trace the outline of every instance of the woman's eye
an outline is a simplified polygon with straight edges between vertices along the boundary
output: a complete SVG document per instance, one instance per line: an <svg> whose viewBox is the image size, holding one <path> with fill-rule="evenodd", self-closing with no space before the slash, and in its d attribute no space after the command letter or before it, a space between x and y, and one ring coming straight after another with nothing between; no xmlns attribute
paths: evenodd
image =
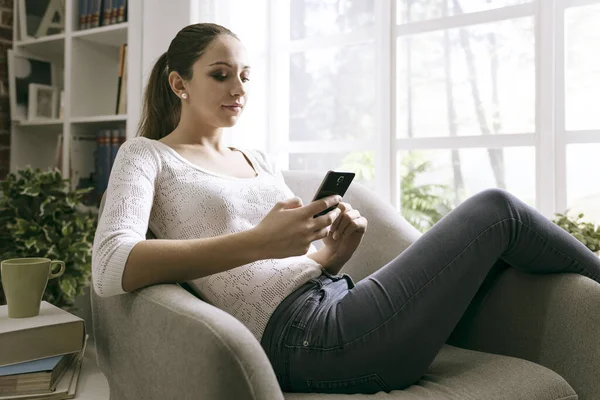
<svg viewBox="0 0 600 400"><path fill-rule="evenodd" d="M226 75L218 74L216 74L212 75L214 79L215 79L219 81L224 81L228 78L227 77Z"/></svg>
<svg viewBox="0 0 600 400"><path fill-rule="evenodd" d="M243 82L245 83L250 81L249 77L241 77L242 82Z"/></svg>

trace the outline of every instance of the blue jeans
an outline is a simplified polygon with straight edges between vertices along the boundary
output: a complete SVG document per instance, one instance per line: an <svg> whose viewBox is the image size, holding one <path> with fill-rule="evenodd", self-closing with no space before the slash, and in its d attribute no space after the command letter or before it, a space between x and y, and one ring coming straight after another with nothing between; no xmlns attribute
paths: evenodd
<svg viewBox="0 0 600 400"><path fill-rule="evenodd" d="M504 190L488 189L464 201L392 261L356 284L345 274L333 276L324 270L323 275L306 283L282 301L271 317L262 338L261 343L272 364L282 390L286 392L357 393L374 393L405 388L419 381L451 334L480 288L493 271L510 266L531 273L579 273L600 283L600 259L576 239L529 206Z"/></svg>

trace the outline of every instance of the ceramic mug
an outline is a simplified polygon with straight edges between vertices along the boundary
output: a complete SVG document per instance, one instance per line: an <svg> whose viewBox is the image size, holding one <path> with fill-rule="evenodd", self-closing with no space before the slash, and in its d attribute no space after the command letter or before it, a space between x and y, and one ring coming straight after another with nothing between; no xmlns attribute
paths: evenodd
<svg viewBox="0 0 600 400"><path fill-rule="evenodd" d="M65 265L64 261L54 261L47 258L15 258L2 261L0 265L0 269L2 284L6 298L8 309L8 316L11 318L23 318L38 316L43 295L49 279L53 279L59 277L64 273ZM57 272L52 272L56 265L61 266Z"/></svg>

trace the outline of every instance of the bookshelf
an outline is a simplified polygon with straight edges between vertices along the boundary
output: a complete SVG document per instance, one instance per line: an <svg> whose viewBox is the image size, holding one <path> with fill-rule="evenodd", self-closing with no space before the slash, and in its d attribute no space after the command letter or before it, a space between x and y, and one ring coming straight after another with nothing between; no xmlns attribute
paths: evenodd
<svg viewBox="0 0 600 400"><path fill-rule="evenodd" d="M127 21L94 28L80 29L79 16L80 0L65 0L65 21L63 33L22 40L19 31L19 2L25 0L14 0L15 23L13 30L13 54L49 61L53 66L53 85L64 91L63 110L62 118L45 120L13 119L11 126L11 149L10 172L14 172L27 166L44 169L55 167L58 151L62 157L61 167L64 178L71 178L74 188L78 183L78 178L88 176L94 169L95 134L102 129L125 129L127 140L135 135L141 107L142 84L141 61L142 44L143 0L127 0ZM125 113L116 114L116 107L121 44L126 44L128 49L126 71L127 108ZM60 133L63 139L61 148L57 150ZM15 71L9 71L9 80L14 78Z"/></svg>

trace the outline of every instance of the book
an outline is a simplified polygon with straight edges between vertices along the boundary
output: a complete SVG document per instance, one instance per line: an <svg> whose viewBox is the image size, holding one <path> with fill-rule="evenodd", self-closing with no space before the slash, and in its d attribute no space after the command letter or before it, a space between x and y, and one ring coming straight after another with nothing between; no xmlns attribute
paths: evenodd
<svg viewBox="0 0 600 400"><path fill-rule="evenodd" d="M111 0L103 0L102 20L101 25L104 26L109 25L112 23L111 19L112 7L112 3ZM112 0L112 1L116 1L117 0Z"/></svg>
<svg viewBox="0 0 600 400"><path fill-rule="evenodd" d="M120 92L118 97L117 114L127 114L127 62L128 48L127 43L123 45L122 55L123 59L121 65L120 77L119 82L119 90Z"/></svg>
<svg viewBox="0 0 600 400"><path fill-rule="evenodd" d="M123 22L127 20L126 14L127 10L127 0L119 0L119 4L117 12L117 23L119 23Z"/></svg>
<svg viewBox="0 0 600 400"><path fill-rule="evenodd" d="M0 306L0 366L15 364L60 355L81 351L83 347L85 332L84 320L43 300L38 316L27 318L8 318L8 305Z"/></svg>
<svg viewBox="0 0 600 400"><path fill-rule="evenodd" d="M100 129L96 134L95 168L95 191L96 195L101 196L107 188L110 176L111 166L111 129Z"/></svg>
<svg viewBox="0 0 600 400"><path fill-rule="evenodd" d="M71 363L76 359L78 352L65 355L50 357L32 361L0 367L0 396L4 396L24 394L33 394L53 391Z"/></svg>
<svg viewBox="0 0 600 400"><path fill-rule="evenodd" d="M120 47L120 55L118 72L117 79L117 96L116 101L115 114L119 114L123 107L121 97L123 93L123 88L122 90L123 82L123 77L126 64L126 44L122 44Z"/></svg>
<svg viewBox="0 0 600 400"><path fill-rule="evenodd" d="M83 347L58 383L56 389L50 392L35 394L30 394L10 396L0 396L0 400L57 400L72 399L76 396L77 387L87 344L88 336L87 334L83 341Z"/></svg>

